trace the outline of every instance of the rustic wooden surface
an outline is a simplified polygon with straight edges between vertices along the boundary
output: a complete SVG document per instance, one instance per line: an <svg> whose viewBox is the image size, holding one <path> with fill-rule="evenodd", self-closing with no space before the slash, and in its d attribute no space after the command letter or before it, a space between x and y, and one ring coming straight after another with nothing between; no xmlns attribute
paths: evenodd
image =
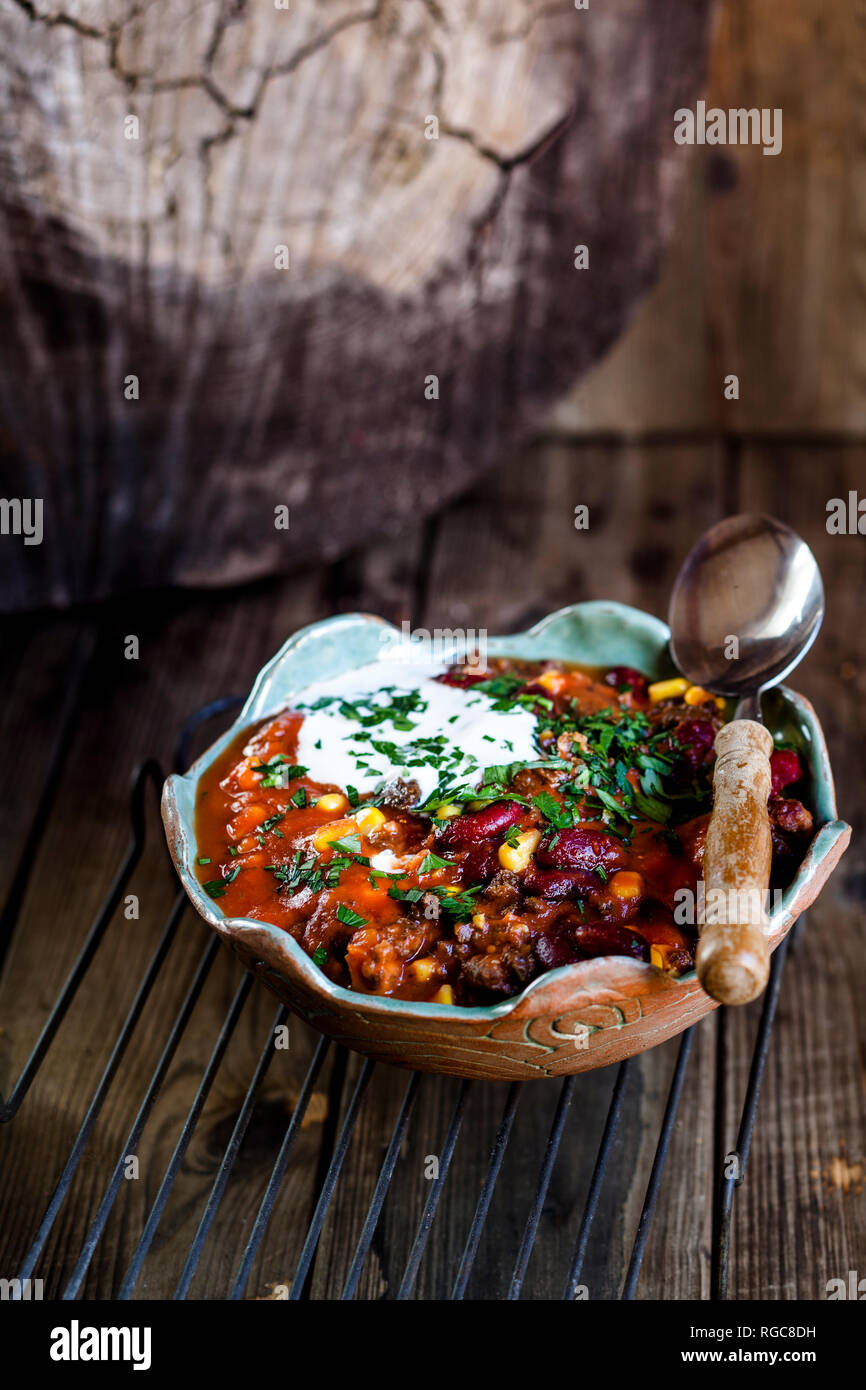
<svg viewBox="0 0 866 1390"><path fill-rule="evenodd" d="M698 531L738 507L769 509L796 527L815 549L828 586L827 624L795 680L822 717L837 775L840 813L854 824L854 842L789 955L746 1181L735 1199L732 1298L824 1298L827 1280L866 1268L863 979L866 634L861 615L866 537L827 535L826 500L866 489L862 313L862 171L857 162L864 38L855 13L827 15L821 0L723 0L707 100L785 106L785 153L775 160L740 150L698 156L665 272L622 342L553 417L547 434L435 521L405 526L396 540L231 595L155 595L90 611L6 622L0 676L0 902L23 905L0 982L0 1089L9 1092L126 846L128 773L135 760L154 753L167 767L178 724L206 699L246 687L260 664L297 625L340 609L365 608L425 625L519 628L560 603L604 595L663 612L678 562ZM0 1275L12 1274L31 1240L174 896L153 813L147 850L130 886L142 902L139 922L114 919L86 982L18 1116L0 1132ZM712 1104L721 1025L713 1018L699 1026L637 1296L708 1296L713 1151L732 1148L752 1050L757 1007L727 1016L723 1040L725 1088L717 1126ZM187 911L38 1269L52 1292L64 1286L208 935ZM220 952L139 1147L141 1179L124 1183L84 1288L103 1298L117 1289L240 977L234 962ZM258 987L248 998L137 1287L139 1294L170 1296L250 1076L274 1018L274 1002ZM677 1043L642 1056L635 1068L583 1276L592 1298L616 1297L636 1228ZM239 1259L315 1038L293 1023L291 1052L276 1055L190 1296L223 1296ZM601 1072L580 1077L527 1278L526 1297L559 1295L569 1265L612 1077ZM525 1089L468 1292L475 1297L505 1294L559 1090L558 1082ZM341 1088L327 1063L247 1288L252 1297L291 1277L335 1125L360 1066L350 1058ZM393 1297L428 1190L423 1160L441 1149L456 1085L427 1076L358 1293ZM379 1067L367 1092L356 1135L320 1244L310 1290L320 1297L338 1293L406 1084L405 1075ZM451 1287L507 1088L474 1089L416 1289L421 1297L443 1296ZM719 380L729 370L742 372L740 402L724 402ZM575 533L571 514L578 501L591 506L591 531ZM140 661L123 660L126 634L140 635ZM34 850L25 886L17 867Z"/></svg>
<svg viewBox="0 0 866 1390"><path fill-rule="evenodd" d="M866 343L862 332L866 259L863 142L866 115L860 79L864 49L863 18L855 6L827 6L824 0L721 0L705 95L708 106L783 109L783 153L766 158L753 146L717 146L698 149L664 274L634 319L633 328L555 412L557 427L570 430L726 429L747 432L821 431L856 436L866 430ZM729 372L740 375L740 400L725 400L722 381Z"/></svg>
<svg viewBox="0 0 866 1390"><path fill-rule="evenodd" d="M189 712L213 696L245 688L262 660L300 623L339 609L366 608L431 627L485 624L495 632L522 625L566 599L609 596L664 613L671 578L695 531L734 505L772 507L813 543L828 583L828 624L796 680L823 716L838 776L841 813L855 822L855 844L814 910L788 963L747 1182L737 1197L731 1292L737 1298L823 1297L826 1281L862 1266L864 1129L861 1091L864 867L862 854L866 645L858 613L863 537L826 534L825 501L866 483L863 452L853 448L590 445L543 441L501 471L495 496L480 488L435 522L329 568L225 596L158 595L87 613L8 623L0 705L10 757L2 766L4 888L6 892L49 774L52 805L41 809L41 832L0 987L0 1074L5 1092L16 1077L104 892L127 837L126 795L130 766L151 753L168 766L175 730ZM140 896L140 921L117 917L18 1117L4 1131L0 1215L4 1269L13 1270L29 1244L174 896L154 814L149 845L129 888ZM713 1150L731 1147L757 1020L754 1006L727 1019L724 1131L716 1133L712 1097L719 1023L700 1024L639 1288L639 1297L708 1296ZM68 1278L165 1038L209 937L203 926L187 911L38 1268L53 1292ZM219 952L137 1150L141 1178L124 1183L85 1284L88 1295L109 1297L123 1274L240 977L235 962ZM275 1011L274 1001L258 986L249 997L201 1117L137 1288L138 1295L169 1296ZM591 1297L616 1297L635 1231L677 1044L641 1056L635 1070L583 1277ZM276 1056L192 1288L193 1297L223 1297L238 1261L315 1040L308 1028L291 1023L292 1049ZM527 1278L526 1297L557 1296L565 1280L613 1076L608 1070L580 1077ZM429 1188L424 1161L441 1150L458 1083L426 1076L358 1294L393 1297ZM378 1067L324 1231L310 1286L314 1296L338 1295L405 1087L406 1074ZM468 1293L475 1297L505 1295L560 1084L526 1086ZM342 1087L331 1086L326 1065L250 1280L250 1297L291 1279L336 1118L346 1104L361 1064L350 1057ZM452 1284L508 1087L481 1083L473 1091L416 1290L421 1297L443 1296ZM573 506L590 504L590 531L574 531ZM140 660L124 660L124 638L139 635ZM64 697L76 706L67 728L58 717Z"/></svg>
<svg viewBox="0 0 866 1390"><path fill-rule="evenodd" d="M570 0L295 0L289 5L135 0L3 0L0 4L0 109L10 113L0 163L0 452L10 494L45 499L45 546L0 546L0 604L4 611L74 601L158 583L231 584L337 555L438 508L502 456L609 346L654 278L693 151L674 145L672 112L694 100L704 74L712 0L614 0L579 11ZM588 269L574 266L577 246L589 248Z"/></svg>

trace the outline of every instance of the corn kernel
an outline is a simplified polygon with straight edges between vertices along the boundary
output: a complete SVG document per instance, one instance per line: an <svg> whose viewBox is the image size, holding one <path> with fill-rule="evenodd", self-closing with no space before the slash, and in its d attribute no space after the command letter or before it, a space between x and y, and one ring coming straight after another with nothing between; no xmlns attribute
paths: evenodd
<svg viewBox="0 0 866 1390"><path fill-rule="evenodd" d="M349 803L347 797L341 793L327 793L318 799L316 803L317 809L327 813L338 813L347 809Z"/></svg>
<svg viewBox="0 0 866 1390"><path fill-rule="evenodd" d="M693 705L699 705L713 700L714 698L711 692L699 686L691 686L685 693L684 698L686 704Z"/></svg>
<svg viewBox="0 0 866 1390"><path fill-rule="evenodd" d="M354 818L359 829L365 834L384 823L386 821L386 817L382 811L375 807L371 806L360 808Z"/></svg>
<svg viewBox="0 0 866 1390"><path fill-rule="evenodd" d="M447 803L440 808L436 814L436 819L449 819L460 815L463 809L461 805L457 803Z"/></svg>
<svg viewBox="0 0 866 1390"><path fill-rule="evenodd" d="M427 982L435 972L436 968L435 962L431 957L427 957L411 962L408 968L417 981L423 982Z"/></svg>
<svg viewBox="0 0 866 1390"><path fill-rule="evenodd" d="M454 1005L454 993L451 984L443 984L433 997L432 1002L440 1004Z"/></svg>
<svg viewBox="0 0 866 1390"><path fill-rule="evenodd" d="M536 680L535 683L541 686L551 694L555 695L560 694L567 684L567 678L562 672L554 670L544 671Z"/></svg>
<svg viewBox="0 0 866 1390"><path fill-rule="evenodd" d="M541 840L541 832L537 830L526 830L519 835L515 845L503 844L498 851L498 859L503 868L516 872L522 871L527 868L532 855Z"/></svg>
<svg viewBox="0 0 866 1390"><path fill-rule="evenodd" d="M626 900L639 896L643 890L643 880L641 874L631 871L623 870L614 874L609 881L609 890L618 898Z"/></svg>
<svg viewBox="0 0 866 1390"><path fill-rule="evenodd" d="M689 687L689 682L684 678L678 677L649 684L648 693L651 703L657 703L663 700L677 697L685 694Z"/></svg>

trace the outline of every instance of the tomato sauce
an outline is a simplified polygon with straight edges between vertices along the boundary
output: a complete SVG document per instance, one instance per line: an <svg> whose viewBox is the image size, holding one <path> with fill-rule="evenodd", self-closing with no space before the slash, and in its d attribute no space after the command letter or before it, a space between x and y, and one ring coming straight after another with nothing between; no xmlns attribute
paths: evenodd
<svg viewBox="0 0 866 1390"><path fill-rule="evenodd" d="M349 677L305 694L302 704L242 733L200 780L197 795L198 874L225 915L266 921L288 931L332 981L359 992L455 1004L489 1003L514 994L547 969L600 954L630 955L677 975L693 967L695 928L680 924L676 906L696 890L711 795L713 741L723 715L709 694L651 685L639 672L618 668L604 672L555 663L499 659L480 671L472 666L393 674L379 692Z"/></svg>

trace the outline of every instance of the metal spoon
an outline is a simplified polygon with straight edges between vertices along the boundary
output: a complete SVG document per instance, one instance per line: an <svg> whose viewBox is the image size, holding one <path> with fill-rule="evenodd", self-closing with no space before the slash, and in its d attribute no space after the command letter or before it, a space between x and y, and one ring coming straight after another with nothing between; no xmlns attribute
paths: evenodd
<svg viewBox="0 0 866 1390"><path fill-rule="evenodd" d="M690 681L716 693L738 698L736 717L717 734L713 809L702 862L707 916L701 927L696 963L703 988L723 1004L746 1003L764 990L770 970L766 900L772 848L767 804L773 738L761 723L760 694L782 680L798 663L816 639L824 614L824 593L818 564L806 543L782 522L765 515L738 515L722 521L701 538L684 562L673 589L669 609L672 654L677 667Z"/></svg>

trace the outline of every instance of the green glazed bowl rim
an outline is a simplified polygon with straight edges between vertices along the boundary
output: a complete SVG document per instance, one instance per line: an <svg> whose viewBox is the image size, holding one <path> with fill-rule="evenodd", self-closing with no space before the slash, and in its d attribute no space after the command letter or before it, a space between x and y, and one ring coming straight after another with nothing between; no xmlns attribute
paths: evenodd
<svg viewBox="0 0 866 1390"><path fill-rule="evenodd" d="M570 978L579 992L583 968L598 961L573 963L544 973L517 994L496 1005L459 1007L357 993L331 982L286 930L252 918L224 916L205 892L196 875L195 799L198 780L243 730L291 705L309 684L382 659L402 634L391 624L374 614L348 613L317 621L298 630L262 669L236 721L184 773L170 776L163 787L162 810L170 852L184 889L202 919L230 940L250 931L273 938L283 961L288 960L301 980L322 998L340 1009L395 1017L498 1022L553 980ZM523 632L487 638L488 655L572 661L597 666L632 666L657 679L676 672L669 651L669 629L663 621L641 610L615 601L591 600L557 609ZM763 716L773 735L795 741L809 767L816 831L797 874L770 915L771 932L791 924L793 902L849 827L837 819L834 783L821 726L809 702L783 685L763 697ZM627 958L636 971L657 973L656 967ZM685 988L696 980L694 970L672 982ZM281 972L268 965L270 973L282 979Z"/></svg>

